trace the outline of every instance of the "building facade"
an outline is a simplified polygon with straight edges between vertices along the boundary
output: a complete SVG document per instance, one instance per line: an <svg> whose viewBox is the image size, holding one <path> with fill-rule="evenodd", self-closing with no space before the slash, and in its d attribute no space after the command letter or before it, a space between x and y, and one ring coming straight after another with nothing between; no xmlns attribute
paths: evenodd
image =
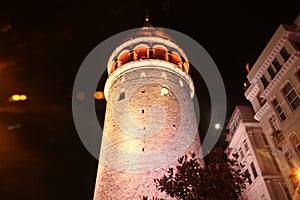
<svg viewBox="0 0 300 200"><path fill-rule="evenodd" d="M104 92L107 103L97 177L94 196L94 200L141 199L145 196L172 199L165 194L157 190L154 179L162 177L167 171L170 166L175 166L178 158L192 151L200 154L200 138L192 99L194 95L194 84L188 73L189 69L188 59L182 50L171 37L153 28L147 19L146 26L130 36L114 50L108 62L108 78L106 82Z"/></svg>
<svg viewBox="0 0 300 200"><path fill-rule="evenodd" d="M290 195L281 175L280 170L271 150L268 142L259 122L254 119L255 113L251 106L236 106L236 107L226 127L229 131L226 140L228 145L224 152L232 159L234 154L238 154L238 158L239 168L243 171L247 171L249 174L246 185L246 189L242 192L242 198L249 200L286 200L290 199Z"/></svg>
<svg viewBox="0 0 300 200"><path fill-rule="evenodd" d="M291 25L280 25L272 37L251 69L247 76L247 80L244 85L245 87L245 96L251 103L255 112L254 118L259 121L271 149L277 162L284 180L290 193L293 198L299 198L298 190L299 180L297 174L300 169L300 14Z"/></svg>

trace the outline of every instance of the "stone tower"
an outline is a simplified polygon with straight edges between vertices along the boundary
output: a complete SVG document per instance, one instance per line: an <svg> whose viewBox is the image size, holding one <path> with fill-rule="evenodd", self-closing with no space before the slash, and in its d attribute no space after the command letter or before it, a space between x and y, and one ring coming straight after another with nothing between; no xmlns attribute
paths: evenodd
<svg viewBox="0 0 300 200"><path fill-rule="evenodd" d="M154 179L159 178L166 173L170 166L176 166L178 158L193 151L200 156L201 148L193 102L194 90L194 84L189 74L189 63L186 55L170 36L152 27L147 17L144 27L131 36L115 49L108 62L108 78L106 82L104 92L107 103L97 177L94 196L94 200L119 200L123 199L128 200L142 199L143 196L156 197L172 199L156 189Z"/></svg>

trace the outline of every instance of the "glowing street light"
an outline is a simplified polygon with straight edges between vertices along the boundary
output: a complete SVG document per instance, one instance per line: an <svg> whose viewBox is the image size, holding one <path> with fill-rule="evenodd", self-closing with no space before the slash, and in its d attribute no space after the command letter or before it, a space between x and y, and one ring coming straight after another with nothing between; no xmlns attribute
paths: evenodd
<svg viewBox="0 0 300 200"><path fill-rule="evenodd" d="M15 101L13 102L19 101L23 101L27 100L27 95L23 94L14 94L10 97L10 101Z"/></svg>
<svg viewBox="0 0 300 200"><path fill-rule="evenodd" d="M217 129L217 130L221 128L221 125L218 123L215 124L215 129Z"/></svg>

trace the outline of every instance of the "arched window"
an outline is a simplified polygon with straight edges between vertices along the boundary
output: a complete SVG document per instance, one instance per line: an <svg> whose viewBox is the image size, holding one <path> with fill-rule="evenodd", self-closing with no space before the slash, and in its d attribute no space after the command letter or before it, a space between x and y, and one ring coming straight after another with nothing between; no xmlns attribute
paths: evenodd
<svg viewBox="0 0 300 200"><path fill-rule="evenodd" d="M144 59L148 59L149 57L149 46L142 44L139 45L134 48L135 55L136 53L136 58L134 60Z"/></svg>
<svg viewBox="0 0 300 200"><path fill-rule="evenodd" d="M117 61L117 67L120 67L124 64L128 62L129 62L130 58L130 54L129 50L123 50L119 55Z"/></svg>
<svg viewBox="0 0 300 200"><path fill-rule="evenodd" d="M162 86L161 91L161 95L164 96L170 96L170 91L168 87L166 86Z"/></svg>
<svg viewBox="0 0 300 200"><path fill-rule="evenodd" d="M181 68L183 68L183 64L182 59L178 53L176 52L172 52L172 62Z"/></svg>
<svg viewBox="0 0 300 200"><path fill-rule="evenodd" d="M154 55L153 55L155 59L165 60L168 61L168 52L167 48L161 45L156 45L153 47L153 51Z"/></svg>

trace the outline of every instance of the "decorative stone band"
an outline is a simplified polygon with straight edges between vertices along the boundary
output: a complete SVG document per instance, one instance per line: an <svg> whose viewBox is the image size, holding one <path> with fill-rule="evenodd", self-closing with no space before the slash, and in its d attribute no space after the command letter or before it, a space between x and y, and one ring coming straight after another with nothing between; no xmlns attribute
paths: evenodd
<svg viewBox="0 0 300 200"><path fill-rule="evenodd" d="M266 102L254 116L254 120L255 119L258 121L260 121L261 117L270 109L270 105L269 102Z"/></svg>
<svg viewBox="0 0 300 200"><path fill-rule="evenodd" d="M248 100L251 101L256 97L260 90L258 85L257 84L256 82L254 86L250 91L250 89L246 91L245 95Z"/></svg>
<svg viewBox="0 0 300 200"><path fill-rule="evenodd" d="M261 124L258 122L242 122L242 125L246 127L261 127Z"/></svg>
<svg viewBox="0 0 300 200"><path fill-rule="evenodd" d="M181 64L176 63L173 61L178 66L176 67L182 68L183 67L185 69L181 69L188 73L189 69L189 64L188 59L186 55L182 49L176 44L170 40L158 37L154 37L148 36L146 37L140 37L129 40L126 42L117 47L110 57L108 63L107 68L109 76L115 69L119 65L116 62L125 51L129 52L133 50L140 50L138 48L139 47L141 47L141 44L149 47L148 50L152 48L156 46L161 47L163 47L158 49L160 50L165 49L166 53L170 54L170 57L178 59L177 58L179 57L182 62ZM163 59L167 61L169 60L167 59ZM141 48L140 51L144 49ZM138 59L136 56L134 57ZM135 61L134 58L133 61ZM178 56L175 55L177 54ZM148 57L149 59L149 54Z"/></svg>
<svg viewBox="0 0 300 200"><path fill-rule="evenodd" d="M174 64L163 60L148 59L146 60L139 60L124 64L121 68L117 68L108 78L105 84L104 91L105 98L108 98L108 95L111 87L114 81L115 80L119 77L123 75L127 72L133 70L144 68L148 68L166 70L176 74L184 80L186 81L190 88L190 95L192 99L195 91L193 82L189 74L183 71Z"/></svg>
<svg viewBox="0 0 300 200"><path fill-rule="evenodd" d="M294 63L299 59L300 55L300 51L295 51L290 57L284 64L280 71L278 72L274 78L267 87L261 94L260 97L265 98L265 100L280 81L281 81L284 76L289 70Z"/></svg>
<svg viewBox="0 0 300 200"><path fill-rule="evenodd" d="M284 31L284 32L281 37L276 44L265 60L262 65L257 72L250 82L251 83L253 84L260 80L260 79L264 73L270 65L279 51L281 50L284 45L284 44L286 41L293 33L289 31Z"/></svg>

